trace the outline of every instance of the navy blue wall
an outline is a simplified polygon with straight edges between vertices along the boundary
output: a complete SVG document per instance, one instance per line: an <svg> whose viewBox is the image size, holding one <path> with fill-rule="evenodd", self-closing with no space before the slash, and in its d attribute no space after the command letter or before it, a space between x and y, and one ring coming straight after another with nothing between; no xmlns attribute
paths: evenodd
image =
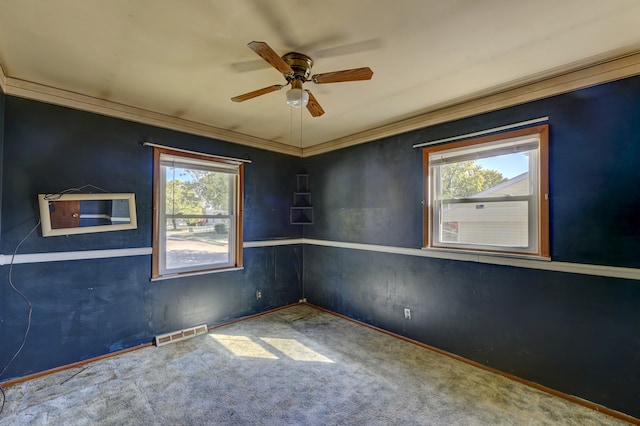
<svg viewBox="0 0 640 426"><path fill-rule="evenodd" d="M306 245L304 271L305 298L310 302L543 385L640 417L640 281L628 280L466 262ZM632 78L371 142L306 159L315 210L315 225L305 228L305 238L418 248L422 246L422 166L420 150L411 149L413 144L468 133L544 116L550 116L550 188L551 256L556 261L640 268L640 233L640 78ZM403 307L412 308L413 320L404 320Z"/></svg>
<svg viewBox="0 0 640 426"><path fill-rule="evenodd" d="M203 152L253 160L245 168L244 241L301 237L301 228L288 223L292 194L295 188L295 176L300 166L298 158L23 99L7 96L4 100L4 159L2 196L0 253L9 255L36 224L38 215L37 194L55 192L90 184L115 192L133 192L136 196L138 229L134 230L43 238L39 227L20 247L19 254L151 247L153 149L140 146L143 140ZM17 377L149 342L157 334L204 323L209 325L297 302L301 296L301 245L247 248L244 252L244 270L150 282L151 260L149 256L22 264L13 265L13 282L33 303L32 329L24 349L1 380ZM27 306L7 285L9 266L0 266L0 366L4 366L20 343L26 326ZM259 302L254 295L261 288L263 296Z"/></svg>
<svg viewBox="0 0 640 426"><path fill-rule="evenodd" d="M640 417L640 285L637 281L327 247L295 245L244 249L245 270L154 282L150 282L150 256L14 265L13 282L31 299L34 309L32 330L24 350L1 380L16 377L151 341L152 335L202 323L213 324L297 301L304 294L310 302L440 348L518 376ZM303 228L306 238L417 248L422 244L422 164L420 151L410 148L415 143L462 134L547 115L551 126L551 249L553 260L639 268L640 166L640 78L633 78L425 129L306 159L315 210L315 224ZM253 160L245 169L245 241L301 237L301 227L288 225L289 209L301 159L8 96L4 98L4 136L0 220L0 253L10 254L37 221L36 194L91 184L116 192L136 192L139 228L131 231L42 238L39 229L20 247L20 254L151 246L152 149L140 147L141 140ZM5 363L19 345L26 323L26 306L6 285L0 285L0 366ZM402 308L412 308L412 321L403 320ZM8 266L0 266L0 281L7 282ZM263 290L263 300L255 301L256 289ZM300 275L304 250L304 277Z"/></svg>
<svg viewBox="0 0 640 426"><path fill-rule="evenodd" d="M2 192L3 184L2 186L3 166L3 156L4 134L4 111L5 95L0 88L0 242L2 239L2 235L1 231L2 225L2 213L1 215L2 207Z"/></svg>

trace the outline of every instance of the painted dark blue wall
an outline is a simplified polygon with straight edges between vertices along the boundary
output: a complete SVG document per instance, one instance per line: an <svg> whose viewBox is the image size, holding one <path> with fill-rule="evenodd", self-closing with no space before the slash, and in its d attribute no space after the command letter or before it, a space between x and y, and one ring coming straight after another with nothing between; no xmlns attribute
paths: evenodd
<svg viewBox="0 0 640 426"><path fill-rule="evenodd" d="M34 303L33 326L24 350L1 380L16 377L151 341L152 335L203 323L212 324L295 302L304 294L310 302L530 380L640 417L640 285L638 281L307 245L245 248L245 270L150 283L150 256L14 265L13 281ZM413 144L549 115L551 128L551 249L553 260L640 268L640 228L640 185L640 78L632 78L401 135L307 159L316 224L302 228L287 224L296 174L304 164L298 158L3 95L2 166L0 251L8 255L37 222L36 194L91 184L116 192L136 192L138 230L42 239L39 229L20 246L20 253L147 247L151 245L152 150L139 146L142 140L199 151L251 159L245 170L245 241L301 237L416 248L422 245L422 167L420 151L410 148ZM19 345L25 327L26 306L6 285L0 285L0 366L5 363ZM403 320L402 308L411 307L413 320ZM0 280L6 283L9 267L1 266ZM255 290L263 290L263 300L255 301Z"/></svg>
<svg viewBox="0 0 640 426"><path fill-rule="evenodd" d="M455 261L306 245L304 249L305 296L309 302L392 331L543 385L640 417L640 285L638 281ZM640 232L640 78L631 78L388 138L306 159L315 210L315 225L305 228L306 238L417 248L422 246L422 167L420 150L411 149L413 144L477 131L549 115L550 133L550 188L551 256L556 261L640 268ZM411 307L414 319L405 322L402 308Z"/></svg>
<svg viewBox="0 0 640 426"><path fill-rule="evenodd" d="M252 241L301 237L301 228L288 224L289 210L300 160L294 157L28 100L7 96L4 104L3 195L0 252L9 255L36 224L38 215L36 194L56 192L89 184L114 192L133 192L136 196L138 228L134 230L43 238L39 227L20 247L19 253L35 253L151 247L153 149L140 145L145 140L174 147L253 160L245 168L244 241ZM302 295L301 274L302 246L286 246L245 248L244 253L244 270L150 282L150 256L22 264L13 265L13 282L33 303L33 320L30 335L22 352L1 379L17 377L149 342L154 335L204 323L209 325L297 302ZM10 267L6 265L0 269L0 312L0 366L4 366L20 343L26 326L27 305L6 285ZM263 296L258 302L254 293L261 289Z"/></svg>
<svg viewBox="0 0 640 426"><path fill-rule="evenodd" d="M5 94L0 89L0 242L2 239L1 229L2 227L2 192L3 184L2 186L3 166L3 157L4 135L4 112Z"/></svg>

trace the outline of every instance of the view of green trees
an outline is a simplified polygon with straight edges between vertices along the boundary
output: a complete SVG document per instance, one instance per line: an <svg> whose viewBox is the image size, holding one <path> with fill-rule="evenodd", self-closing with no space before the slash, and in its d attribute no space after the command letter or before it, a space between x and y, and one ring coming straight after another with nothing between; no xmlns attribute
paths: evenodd
<svg viewBox="0 0 640 426"><path fill-rule="evenodd" d="M507 180L499 171L484 168L473 160L468 160L444 165L441 167L442 197L445 199L454 199L467 198L485 190L495 186Z"/></svg>
<svg viewBox="0 0 640 426"><path fill-rule="evenodd" d="M166 194L166 209L167 215L184 215L182 216L224 213L228 212L229 206L229 175L225 173L187 169L176 169L176 177L172 176L172 171L168 169L167 174L170 179L167 183ZM195 225L198 219L186 219L187 225ZM175 216L172 221L174 230L177 226Z"/></svg>

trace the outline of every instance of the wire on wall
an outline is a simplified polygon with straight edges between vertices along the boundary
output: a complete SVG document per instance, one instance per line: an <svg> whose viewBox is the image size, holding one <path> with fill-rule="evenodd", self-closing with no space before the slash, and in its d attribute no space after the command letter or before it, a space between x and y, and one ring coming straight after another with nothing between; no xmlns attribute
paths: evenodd
<svg viewBox="0 0 640 426"><path fill-rule="evenodd" d="M19 290L14 284L12 275L15 258L21 245L31 236L41 224L40 218L36 224L16 246L12 255L9 265L8 281L9 285L13 292L20 296L28 307L27 326L21 343L19 347L11 358L6 364L0 372L0 379L8 368L20 353L25 345L28 337L31 326L31 321L33 310L32 304L26 295ZM45 199L50 200L55 200L64 194L71 192L79 192L88 188L92 188L103 192L108 193L109 191L91 184L87 184L77 188L69 188L59 192L47 194ZM0 392L2 399L0 406L0 414L3 412L6 400L6 395L4 390L0 384Z"/></svg>
<svg viewBox="0 0 640 426"><path fill-rule="evenodd" d="M96 189L105 193L109 193L109 191L91 184L87 184L77 188L69 188L59 192L46 194L45 199L48 200L55 200L59 198L63 195L67 193L74 192L79 192L87 188L91 188Z"/></svg>
<svg viewBox="0 0 640 426"><path fill-rule="evenodd" d="M12 255L9 268L8 279L9 284L12 290L23 299L28 307L27 326L21 343L18 349L0 372L0 378L4 374L7 369L19 354L22 350L26 342L31 326L31 321L33 309L30 300L17 288L13 282L12 277L13 268L15 257L20 247L40 225L40 220L38 220L36 224L28 233L17 245ZM4 390L0 384L0 392L2 395L2 403L0 406L0 415L5 407L6 397Z"/></svg>

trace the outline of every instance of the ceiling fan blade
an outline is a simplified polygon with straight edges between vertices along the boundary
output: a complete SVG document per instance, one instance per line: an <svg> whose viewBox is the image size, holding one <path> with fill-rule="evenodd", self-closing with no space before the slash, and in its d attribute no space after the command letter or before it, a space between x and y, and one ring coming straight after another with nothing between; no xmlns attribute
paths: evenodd
<svg viewBox="0 0 640 426"><path fill-rule="evenodd" d="M230 64L230 68L235 71L241 73L254 71L259 70L266 69L271 66L262 59L256 59L254 60L246 61L242 62L238 62Z"/></svg>
<svg viewBox="0 0 640 426"><path fill-rule="evenodd" d="M270 27L269 29L279 37L281 42L287 46L295 46L300 43L294 33L294 27L288 18L289 16L286 9L282 6L279 7L272 3L258 0L250 1L252 7L254 7L264 20L265 24Z"/></svg>
<svg viewBox="0 0 640 426"><path fill-rule="evenodd" d="M314 96L310 91L305 89L309 96L309 99L307 104L307 108L310 114L314 117L318 117L324 114L325 112L321 106L319 104Z"/></svg>
<svg viewBox="0 0 640 426"><path fill-rule="evenodd" d="M250 92L231 98L232 102L242 102L271 92L276 91L287 85L274 85L267 87L261 89Z"/></svg>
<svg viewBox="0 0 640 426"><path fill-rule="evenodd" d="M382 47L382 42L379 38L375 38L362 41L319 50L313 51L311 56L315 58L321 58L341 56L372 50L379 49Z"/></svg>
<svg viewBox="0 0 640 426"><path fill-rule="evenodd" d="M319 84L340 82L344 82L364 80L368 80L372 78L373 72L369 67L360 68L338 71L313 75L311 79L314 83Z"/></svg>
<svg viewBox="0 0 640 426"><path fill-rule="evenodd" d="M248 43L248 47L270 64L272 66L282 73L287 74L291 74L294 72L291 68L267 43L258 41L253 41Z"/></svg>

